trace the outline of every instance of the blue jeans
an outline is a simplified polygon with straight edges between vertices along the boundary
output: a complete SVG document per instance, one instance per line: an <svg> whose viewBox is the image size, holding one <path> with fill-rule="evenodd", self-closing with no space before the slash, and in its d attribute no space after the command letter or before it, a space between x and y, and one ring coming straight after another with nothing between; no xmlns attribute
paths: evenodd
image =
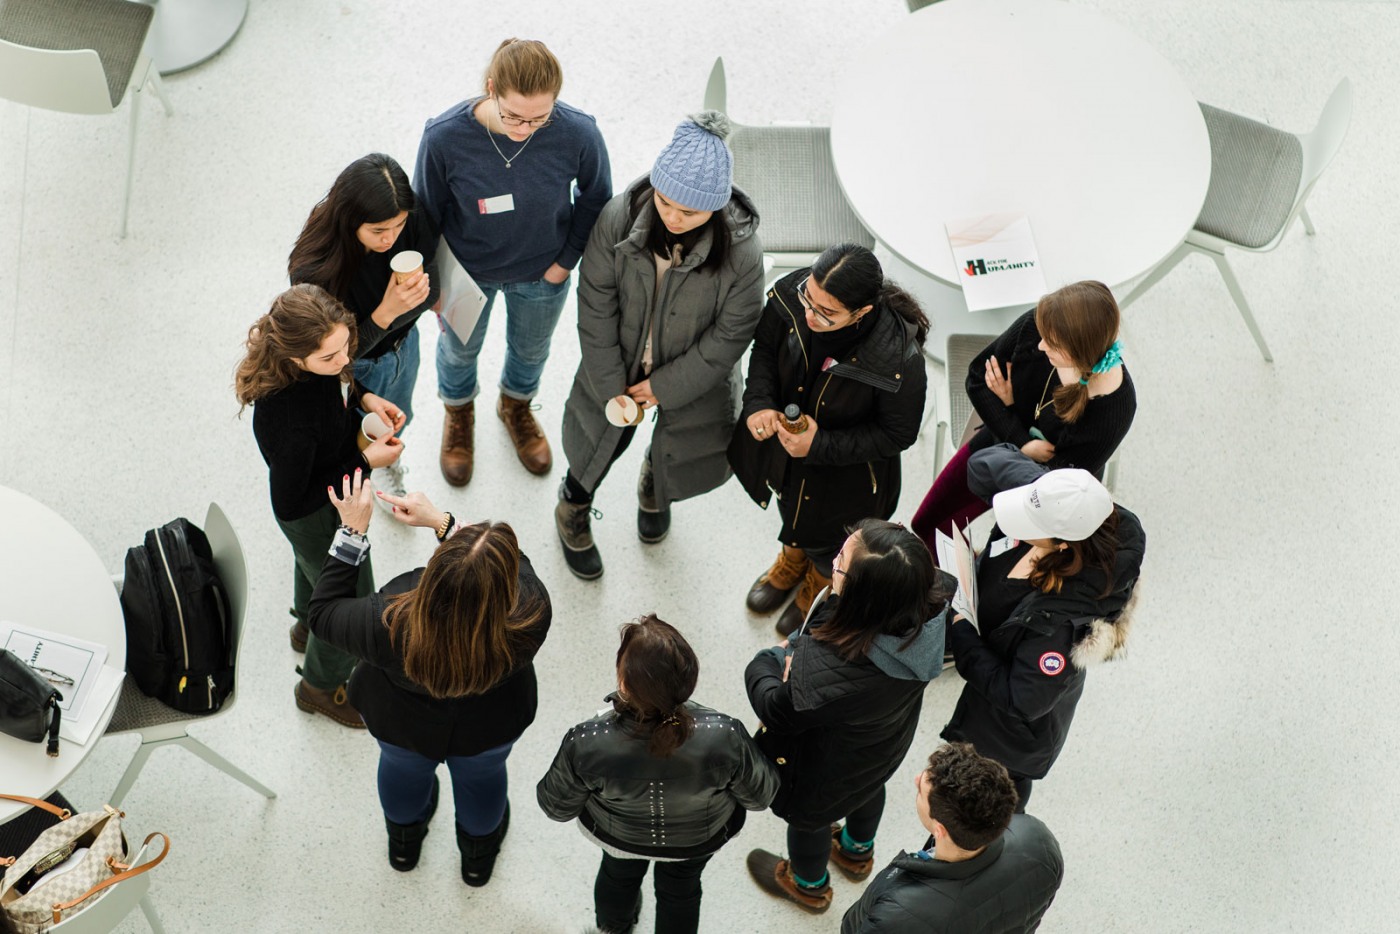
<svg viewBox="0 0 1400 934"><path fill-rule="evenodd" d="M537 394L544 366L549 354L551 339L568 294L571 278L556 286L543 280L509 283L477 282L488 300L468 342L464 345L449 327L439 334L436 353L440 399L450 407L473 401L478 394L477 359L485 340L492 308L498 292L504 292L506 313L506 359L501 371L500 388L503 395L520 400L531 400Z"/></svg>
<svg viewBox="0 0 1400 934"><path fill-rule="evenodd" d="M469 757L448 756L446 761L451 777L457 825L468 834L482 837L500 826L506 807L507 785L506 761L513 746L513 741ZM417 824L427 819L435 771L440 762L404 748L380 740L381 756L378 771L378 789L381 805L388 820L398 824Z"/></svg>
<svg viewBox="0 0 1400 934"><path fill-rule="evenodd" d="M416 325L405 336L397 349L376 358L355 360L354 375L362 389L384 398L398 406L406 416L405 427L413 420L412 397L419 370L420 356L418 331Z"/></svg>

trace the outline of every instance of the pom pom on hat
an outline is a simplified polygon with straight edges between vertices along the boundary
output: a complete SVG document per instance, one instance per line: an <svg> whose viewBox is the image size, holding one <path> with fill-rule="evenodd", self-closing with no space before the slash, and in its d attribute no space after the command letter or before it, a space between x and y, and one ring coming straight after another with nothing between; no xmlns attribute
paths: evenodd
<svg viewBox="0 0 1400 934"><path fill-rule="evenodd" d="M669 144L657 157L650 175L652 186L667 199L692 210L713 211L724 207L730 199L732 190L732 155L724 141L732 129L726 116L718 111L710 110L693 115L677 127Z"/></svg>

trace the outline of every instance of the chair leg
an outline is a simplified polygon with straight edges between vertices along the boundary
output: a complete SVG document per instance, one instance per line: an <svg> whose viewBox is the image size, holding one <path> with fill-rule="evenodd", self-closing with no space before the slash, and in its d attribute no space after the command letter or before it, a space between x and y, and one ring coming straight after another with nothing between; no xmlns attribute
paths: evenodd
<svg viewBox="0 0 1400 934"><path fill-rule="evenodd" d="M145 895L140 899L139 904L144 915L149 925L155 934L165 934L165 930L150 900L149 895Z"/></svg>
<svg viewBox="0 0 1400 934"><path fill-rule="evenodd" d="M165 91L157 69L152 65L149 70L147 82L161 104L167 117L174 116L174 109L165 93Z"/></svg>
<svg viewBox="0 0 1400 934"><path fill-rule="evenodd" d="M1300 207L1298 215L1304 227L1306 234L1310 236L1315 235L1316 231L1305 207Z"/></svg>
<svg viewBox="0 0 1400 934"><path fill-rule="evenodd" d="M1273 357L1257 324L1243 292L1224 254L1206 251L1208 255L1213 259L1250 332L1259 348L1266 362L1273 362Z"/></svg>
<svg viewBox="0 0 1400 934"><path fill-rule="evenodd" d="M125 239L127 235L129 210L132 193L137 134L142 101L141 88L137 86L129 98L130 108L127 171L120 225L120 238Z"/></svg>
<svg viewBox="0 0 1400 934"><path fill-rule="evenodd" d="M125 796L130 790L145 763L159 743L147 744L143 743L137 750L135 755L122 776L115 791L108 799L107 803L118 809Z"/></svg>
<svg viewBox="0 0 1400 934"><path fill-rule="evenodd" d="M1171 255L1155 268L1126 296L1117 300L1120 310L1125 309L1133 302L1164 277L1193 250L1188 244L1183 243Z"/></svg>
<svg viewBox="0 0 1400 934"><path fill-rule="evenodd" d="M244 772L220 755L195 738L187 735L172 741L192 752L217 768L269 799L276 799L276 793Z"/></svg>

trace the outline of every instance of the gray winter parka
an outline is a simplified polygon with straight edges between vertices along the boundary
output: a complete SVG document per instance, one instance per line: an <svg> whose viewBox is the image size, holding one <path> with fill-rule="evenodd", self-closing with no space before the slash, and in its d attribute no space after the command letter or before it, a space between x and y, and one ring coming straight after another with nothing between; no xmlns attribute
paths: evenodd
<svg viewBox="0 0 1400 934"><path fill-rule="evenodd" d="M712 239L707 232L678 266L666 271L658 294L656 261L645 247L650 212L643 211L634 224L629 219L629 207L643 178L607 203L594 227L580 265L578 295L581 360L563 415L563 447L572 474L586 490L595 490L624 431L605 420L605 403L642 379L641 367L649 320L655 316L651 386L660 410L651 444L656 500L662 506L707 492L723 484L731 476L726 451L737 417L742 386L738 362L753 336L763 308L763 253L757 236L758 212L746 195L736 187L725 210L733 244L722 269L696 271L708 255Z"/></svg>

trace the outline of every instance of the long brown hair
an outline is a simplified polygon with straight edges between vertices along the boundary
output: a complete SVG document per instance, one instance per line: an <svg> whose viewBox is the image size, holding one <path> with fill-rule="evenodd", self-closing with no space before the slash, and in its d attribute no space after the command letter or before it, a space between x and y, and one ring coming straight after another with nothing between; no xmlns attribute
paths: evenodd
<svg viewBox="0 0 1400 934"><path fill-rule="evenodd" d="M1106 583L1101 598L1111 593L1115 582L1113 574L1117 556L1119 515L1116 508L1089 538L1082 541L1065 541L1053 539L1056 549L1036 560L1028 577L1029 583L1046 593L1059 593L1066 579L1076 576L1087 567L1099 569L1105 575Z"/></svg>
<svg viewBox="0 0 1400 934"><path fill-rule="evenodd" d="M697 684L699 665L695 652L679 631L653 614L649 614L622 627L621 641L617 656L617 668L620 681L625 687L625 694L620 691L613 702L616 710L630 714L642 729L650 729L649 754L658 757L668 757L694 733L694 717L685 706Z"/></svg>
<svg viewBox="0 0 1400 934"><path fill-rule="evenodd" d="M402 212L415 210L416 200L407 175L397 161L383 153L372 153L354 161L341 172L325 196L312 210L289 256L288 269L291 278L319 285L342 300L347 299L350 282L367 251L356 235L360 225L390 221Z"/></svg>
<svg viewBox="0 0 1400 934"><path fill-rule="evenodd" d="M353 358L357 334L355 318L341 303L323 289L310 283L290 287L274 299L270 309L251 326L245 343L246 355L235 370L235 393L243 408L306 377L308 373L296 362L313 355L338 325L345 325L349 331L347 354ZM341 375L343 381L349 381L351 369L348 365Z"/></svg>
<svg viewBox="0 0 1400 934"><path fill-rule="evenodd" d="M848 553L841 595L829 619L811 631L812 639L830 644L844 658L852 662L867 655L876 638L884 634L908 637L901 651L913 642L925 622L940 611L947 595L942 592L931 555L926 545L916 534L895 523L872 518L863 520L850 530L856 541Z"/></svg>
<svg viewBox="0 0 1400 934"><path fill-rule="evenodd" d="M1120 310L1110 289L1100 281L1086 280L1067 285L1042 297L1036 307L1035 322L1041 337L1071 360L1083 381L1058 386L1052 396L1055 413L1065 423L1074 423L1083 413L1089 399L1088 381L1094 367L1109 349L1117 337L1120 325Z"/></svg>
<svg viewBox="0 0 1400 934"><path fill-rule="evenodd" d="M543 600L522 594L519 581L520 553L515 533L507 523L482 522L462 528L435 551L414 589L389 599L383 618L394 644L400 649L405 675L437 699L479 695L495 687L515 669L524 631L535 625L547 609Z"/></svg>
<svg viewBox="0 0 1400 934"><path fill-rule="evenodd" d="M491 59L484 76L495 95L514 93L527 97L545 94L557 99L563 84L562 68L558 60L542 41L510 38L500 44Z"/></svg>

